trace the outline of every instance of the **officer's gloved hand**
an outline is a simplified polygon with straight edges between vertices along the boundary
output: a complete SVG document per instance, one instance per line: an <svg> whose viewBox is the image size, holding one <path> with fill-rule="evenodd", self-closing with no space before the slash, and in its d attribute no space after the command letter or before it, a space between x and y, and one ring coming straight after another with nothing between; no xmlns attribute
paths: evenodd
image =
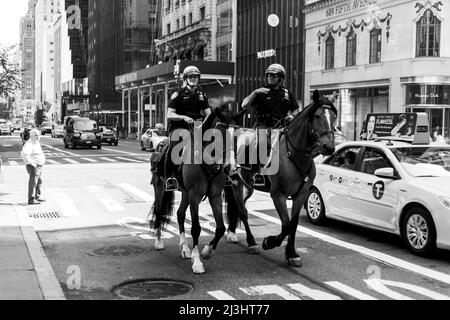
<svg viewBox="0 0 450 320"><path fill-rule="evenodd" d="M285 122L288 124L294 120L295 118L295 116L291 115L290 115L285 118Z"/></svg>
<svg viewBox="0 0 450 320"><path fill-rule="evenodd" d="M194 119L190 118L191 117L186 117L185 120L189 125L193 125L195 123Z"/></svg>

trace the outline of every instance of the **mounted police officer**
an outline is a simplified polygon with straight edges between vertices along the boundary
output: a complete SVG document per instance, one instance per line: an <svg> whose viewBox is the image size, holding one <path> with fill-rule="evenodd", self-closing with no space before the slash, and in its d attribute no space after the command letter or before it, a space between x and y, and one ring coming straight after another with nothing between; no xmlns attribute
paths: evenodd
<svg viewBox="0 0 450 320"><path fill-rule="evenodd" d="M282 86L286 76L286 70L281 64L271 64L265 73L267 84L263 87L258 89L251 93L248 97L244 99L243 104L244 112L248 111L252 106L256 112L256 119L254 128L258 130L268 130L268 136L270 136L273 127L282 120L285 119L287 123L293 120L300 112L299 106L292 93L286 88ZM258 174L255 177L255 185L264 185L264 178Z"/></svg>
<svg viewBox="0 0 450 320"><path fill-rule="evenodd" d="M184 70L183 75L184 84L182 89L174 93L169 104L167 117L169 122L169 138L176 129L185 129L189 130L189 126L194 124L195 121L202 121L211 114L211 110L207 96L202 91L199 85L201 74L200 70L194 66L189 66ZM166 191L171 191L178 190L178 182L176 178L175 166L172 161L171 152L173 149L179 142L170 140L170 144L165 163Z"/></svg>

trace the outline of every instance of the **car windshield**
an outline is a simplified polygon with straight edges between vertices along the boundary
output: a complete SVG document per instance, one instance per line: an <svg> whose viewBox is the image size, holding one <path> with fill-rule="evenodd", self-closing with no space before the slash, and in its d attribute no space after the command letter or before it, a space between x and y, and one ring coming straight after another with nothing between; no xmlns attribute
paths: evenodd
<svg viewBox="0 0 450 320"><path fill-rule="evenodd" d="M439 176L446 175L446 173L450 172L450 147L441 146L443 147L418 147L396 148L391 149L393 153L408 173L414 176Z"/></svg>
<svg viewBox="0 0 450 320"><path fill-rule="evenodd" d="M153 131L153 134L156 136L161 137L165 137L165 131Z"/></svg>
<svg viewBox="0 0 450 320"><path fill-rule="evenodd" d="M89 131L93 130L97 128L97 126L95 122L86 120L87 121L76 121L74 124L74 126L75 130L84 131Z"/></svg>

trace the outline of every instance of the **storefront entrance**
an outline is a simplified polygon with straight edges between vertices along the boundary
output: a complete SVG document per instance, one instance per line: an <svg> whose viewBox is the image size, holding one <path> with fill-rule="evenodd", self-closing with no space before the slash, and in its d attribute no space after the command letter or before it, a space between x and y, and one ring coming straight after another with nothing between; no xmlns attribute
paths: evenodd
<svg viewBox="0 0 450 320"><path fill-rule="evenodd" d="M450 105L449 107L439 108L432 108L414 107L406 108L406 112L422 112L427 113L430 123L430 133L432 138L436 131L438 142L444 142L450 145L450 135L449 137L450 129ZM434 137L434 141L436 141L436 137Z"/></svg>

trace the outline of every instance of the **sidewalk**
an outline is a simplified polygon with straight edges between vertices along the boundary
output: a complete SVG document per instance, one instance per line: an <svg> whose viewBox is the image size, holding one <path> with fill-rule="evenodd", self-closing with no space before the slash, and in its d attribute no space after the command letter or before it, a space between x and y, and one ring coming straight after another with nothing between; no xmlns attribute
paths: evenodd
<svg viewBox="0 0 450 320"><path fill-rule="evenodd" d="M65 298L58 281L41 245L41 243L34 229L24 206L15 204L5 199L9 188L0 184L0 296L0 300L64 300Z"/></svg>

